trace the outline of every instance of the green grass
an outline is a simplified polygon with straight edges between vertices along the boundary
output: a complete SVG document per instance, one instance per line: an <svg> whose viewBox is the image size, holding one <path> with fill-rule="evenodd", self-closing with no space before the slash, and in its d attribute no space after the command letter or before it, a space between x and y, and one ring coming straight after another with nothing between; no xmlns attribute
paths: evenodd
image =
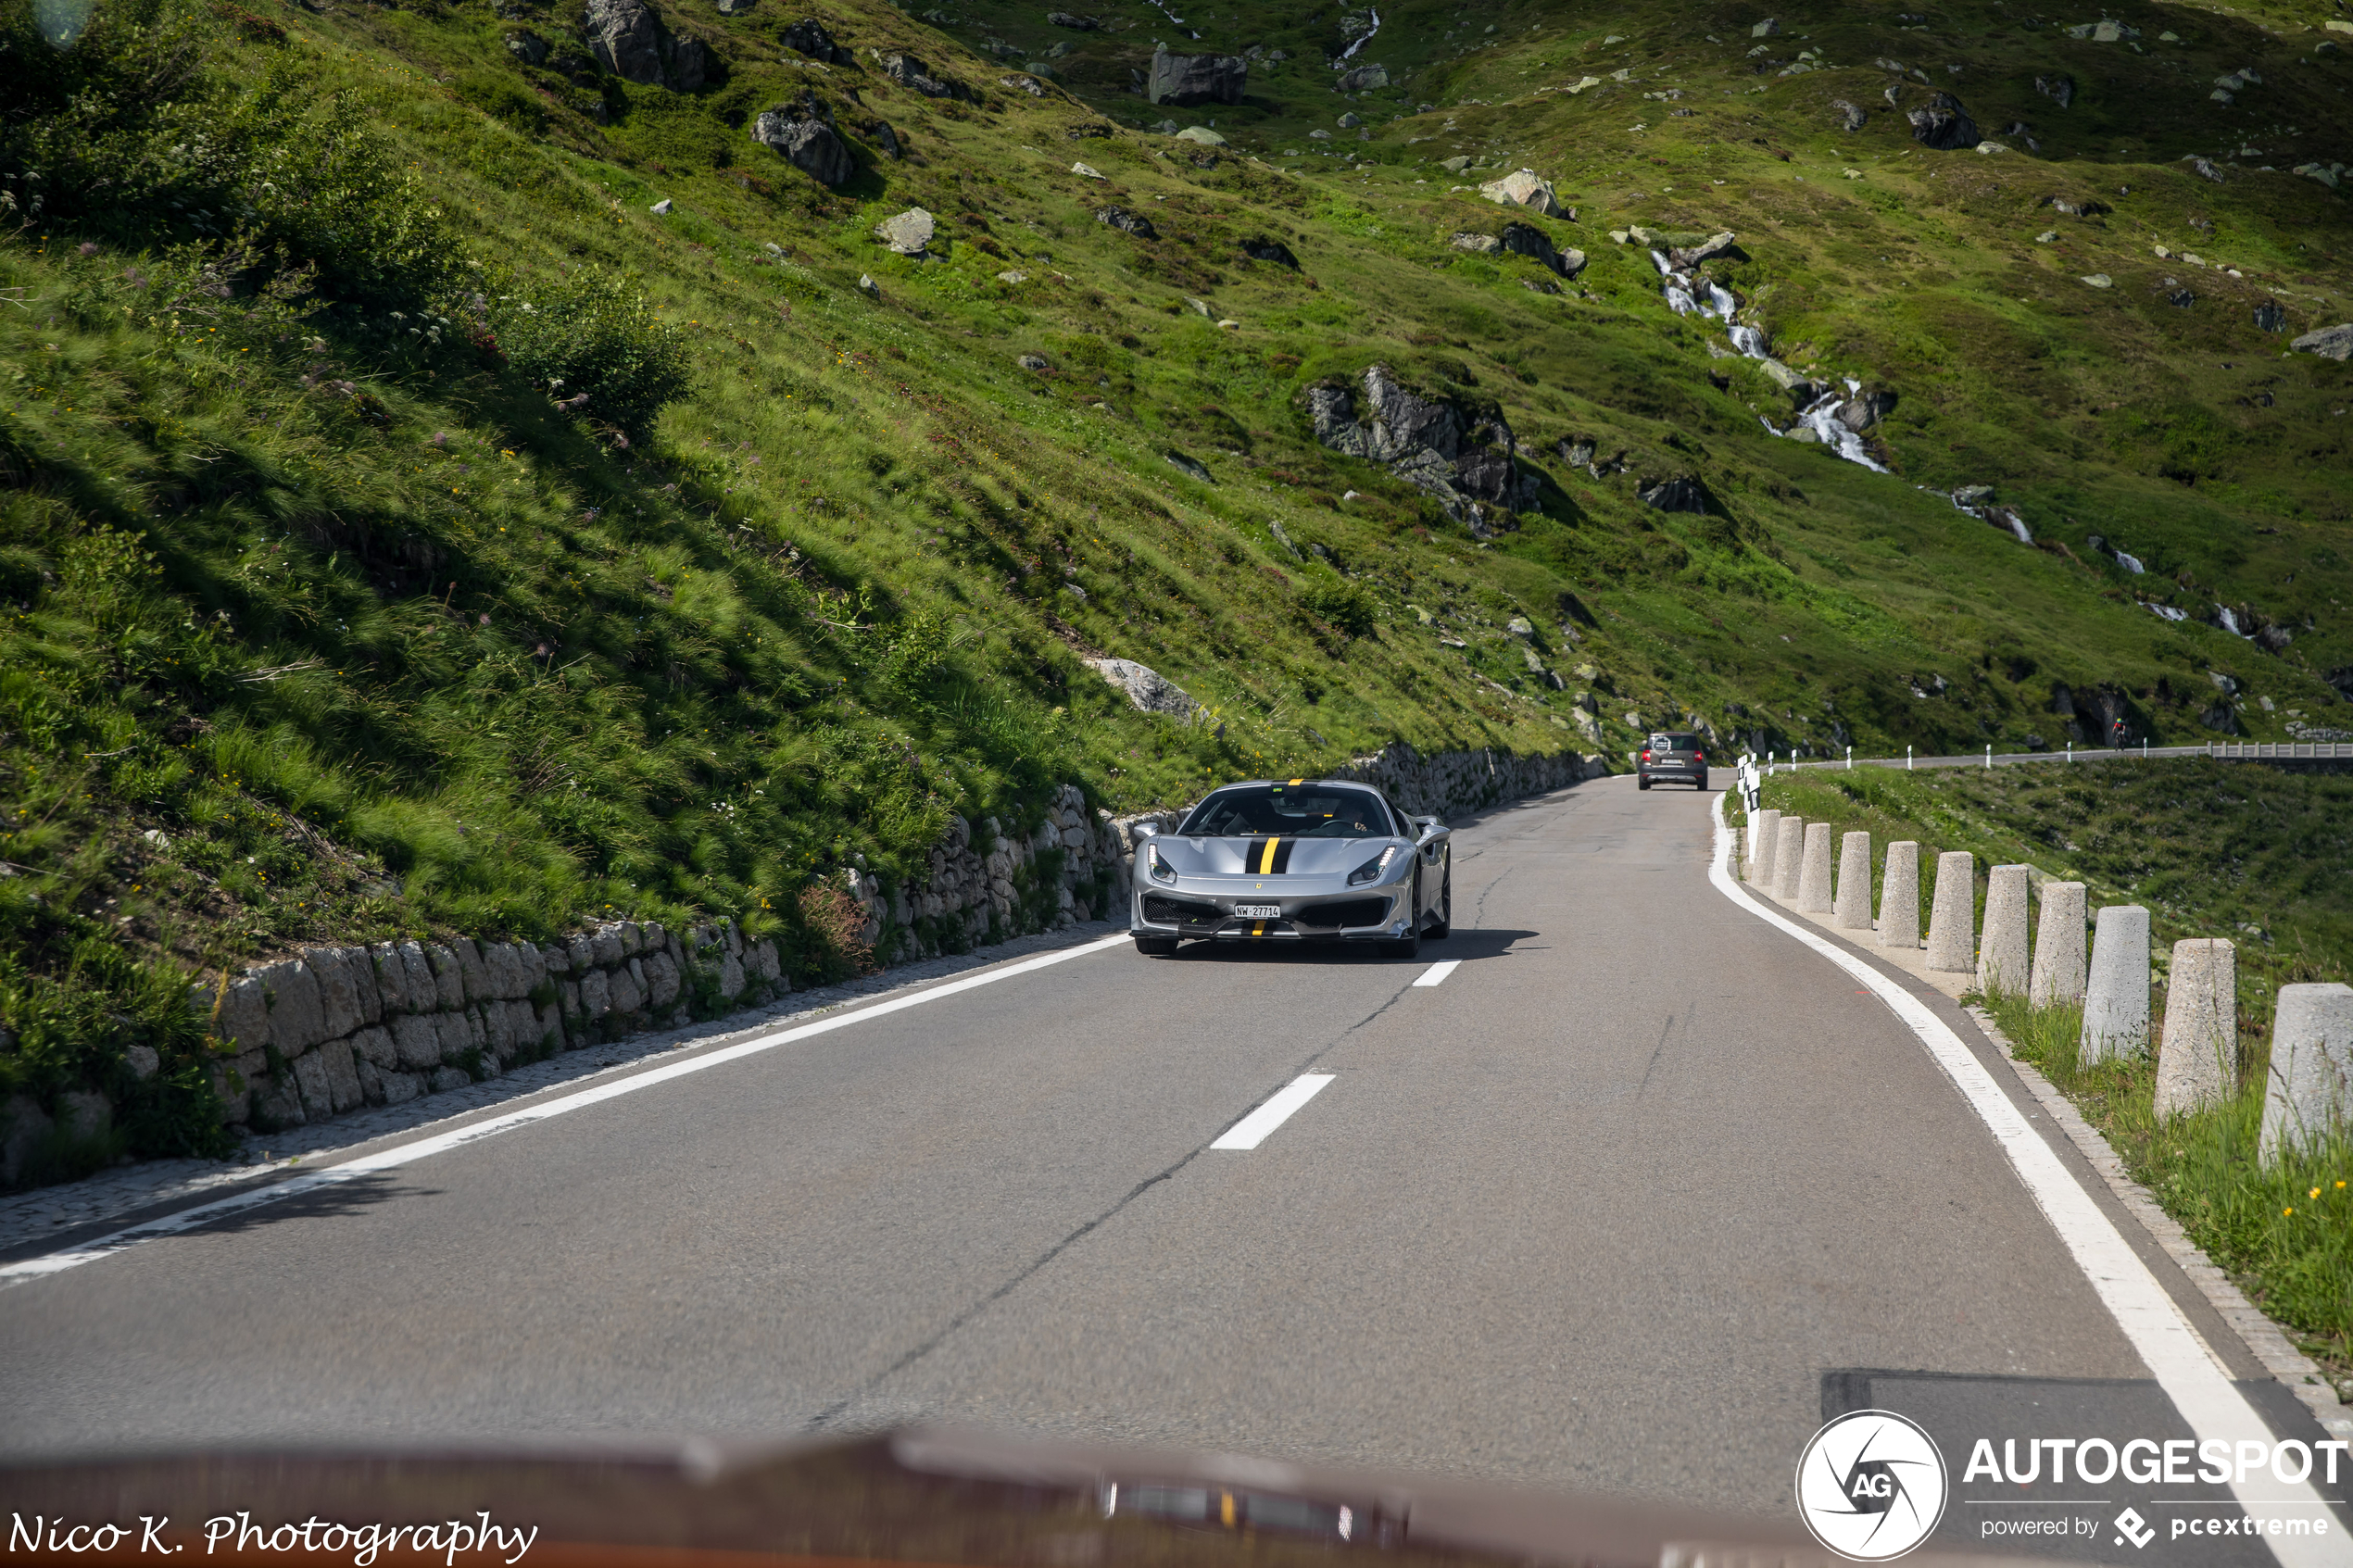
<svg viewBox="0 0 2353 1568"><path fill-rule="evenodd" d="M2261 1070L2243 1077L2228 1104L2159 1122L2153 1113L2155 1062L2149 1052L2085 1065L2079 1060L2081 1006L2032 1008L2015 996L1981 998L2021 1058L2041 1070L2115 1149L2129 1172L2268 1315L2288 1326L2340 1388L2353 1385L2353 1135L2330 1148L2296 1149L2267 1167L2257 1159L2264 1094Z"/></svg>
<svg viewBox="0 0 2353 1568"><path fill-rule="evenodd" d="M1277 3L1204 19L1205 46L1267 46L1241 107L1151 110L1123 90L1151 38L1141 20L1078 35L993 0L937 27L877 4L665 17L722 62L697 95L522 66L502 39L526 26L569 49L572 13L534 0L321 10L104 0L69 47L43 39L19 0L0 25L0 67L28 87L0 136L0 684L1 1089L132 1088L121 1051L157 1043L184 1086L202 1063L184 981L308 940L446 931L541 935L611 911L674 921L724 912L776 934L804 978L855 961L800 915L802 895L859 857L899 878L951 811L1023 821L1065 779L1114 809L1181 801L1218 776L1313 770L1383 744L1557 749L1589 690L1609 750L1684 712L1775 748L2020 746L2052 728L2049 683L2116 685L2158 739L2196 738L2221 673L2245 688L2233 723L2271 739L2344 709L2321 676L2353 662L2347 366L2278 354L2247 308L2275 295L2302 329L2343 315L2342 196L2244 166L2218 187L2184 170L2244 115L2151 89L2253 63L2282 124L2341 126L2345 62L2198 9L2147 8L2189 42L2153 56L2055 40L1970 3L1923 35L1856 11L1787 14L1771 58L1816 48L1836 69L1755 73L1743 16L1551 3L1500 12L1491 36L1428 4L1398 10L1372 50L1399 85L1342 103L1319 58L1340 37L1326 11ZM1543 497L1511 533L1478 542L1400 479L1315 445L1304 389L1374 363L1510 420ZM1624 223L1743 234L1726 271L1793 362L1899 390L1881 477L1762 432L1774 393L1665 308L1645 257L1605 237ZM1921 154L1883 114L1856 139L1831 130L1831 95L1878 104L1877 53L1954 63L1980 120L2032 119L2045 157ZM1544 226L1592 258L1577 287L1547 296L1534 262L1466 256L1446 238L1504 217L1463 185L1524 162L1555 178L1581 219ZM748 116L807 95L837 118L863 163L841 192L818 188L747 135ZM1078 661L1099 652L1151 663L1209 706L1199 727L1138 716ZM2282 653L2143 609L2134 597L2255 604L2295 637ZM2029 551L1916 486L1995 482L2054 548ZM198 1094L162 1089L139 1150L217 1143ZM776 32L812 8L862 61L822 73L785 59ZM971 103L918 98L871 68L902 47L976 89ZM936 260L889 257L870 228L913 203L940 217ZM2193 310L2161 302L2151 243L2211 251ZM1635 502L1639 480L1700 475L1721 515L1660 515ZM2063 55L2085 90L2064 117L2018 84ZM2061 221L2039 199L2122 185L2114 214ZM997 82L1060 43L1055 88L1038 99ZM1131 128L1218 119L1220 156ZM1554 454L1575 434L1627 465L1599 480ZM1584 674L1553 692L1504 627L1523 616L1544 665ZM1142 242L1094 220L1108 202L1149 214L1163 237ZM2097 531L2151 564L2130 578L2087 546ZM1292 246L1300 272L1240 255L1258 234ZM1373 139L1310 140L1349 107Z"/></svg>

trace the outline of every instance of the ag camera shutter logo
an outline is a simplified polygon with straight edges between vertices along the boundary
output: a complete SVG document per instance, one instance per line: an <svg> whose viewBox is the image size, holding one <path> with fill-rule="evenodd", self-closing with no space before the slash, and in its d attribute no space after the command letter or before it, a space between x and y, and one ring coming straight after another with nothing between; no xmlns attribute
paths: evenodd
<svg viewBox="0 0 2353 1568"><path fill-rule="evenodd" d="M1794 1490L1801 1515L1815 1539L1836 1555L1856 1562L1878 1562L1898 1558L1917 1547L1934 1530L1947 1504L1949 1486L1946 1466L1932 1438L1914 1422L1888 1411L1868 1410L1847 1413L1825 1424L1807 1444L1797 1467Z"/></svg>

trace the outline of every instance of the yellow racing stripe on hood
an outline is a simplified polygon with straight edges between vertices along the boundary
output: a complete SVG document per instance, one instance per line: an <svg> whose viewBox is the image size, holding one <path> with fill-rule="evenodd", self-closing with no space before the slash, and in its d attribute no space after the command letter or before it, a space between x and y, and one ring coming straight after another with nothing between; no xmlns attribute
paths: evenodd
<svg viewBox="0 0 2353 1568"><path fill-rule="evenodd" d="M1272 874L1277 847L1282 841L1277 837L1270 837L1265 844L1257 873L1263 875Z"/></svg>

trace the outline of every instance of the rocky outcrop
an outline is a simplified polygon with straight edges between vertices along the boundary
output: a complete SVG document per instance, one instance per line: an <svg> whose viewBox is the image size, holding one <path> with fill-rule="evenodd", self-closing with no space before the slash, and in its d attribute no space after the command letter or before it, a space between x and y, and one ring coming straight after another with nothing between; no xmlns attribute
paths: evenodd
<svg viewBox="0 0 2353 1568"><path fill-rule="evenodd" d="M895 82L928 97L968 101L972 95L969 89L955 80L933 74L918 57L909 54L894 52L878 56L878 62L882 74Z"/></svg>
<svg viewBox="0 0 2353 1568"><path fill-rule="evenodd" d="M1500 414L1466 409L1451 399L1416 393L1398 382L1386 366L1376 365L1365 371L1356 386L1329 383L1309 388L1304 398L1317 441L1331 450L1387 464L1392 473L1437 497L1448 516L1469 526L1476 536L1488 537L1509 521L1490 516L1492 508L1506 513L1531 501L1538 481L1517 474L1516 439Z"/></svg>
<svg viewBox="0 0 2353 1568"><path fill-rule="evenodd" d="M1849 132L1859 132L1868 122L1868 112L1859 106L1848 100L1834 100L1831 107L1838 114L1841 130Z"/></svg>
<svg viewBox="0 0 2353 1568"><path fill-rule="evenodd" d="M1282 243L1265 236L1259 236L1242 241L1240 247L1244 255L1254 260L1278 265L1296 270L1301 267L1297 257Z"/></svg>
<svg viewBox="0 0 2353 1568"><path fill-rule="evenodd" d="M918 206L877 223L874 229L875 237L898 254L919 257L925 255L935 234L936 225L933 215Z"/></svg>
<svg viewBox="0 0 2353 1568"><path fill-rule="evenodd" d="M1959 150L1976 146L1982 139L1977 126L1957 98L1945 92L1933 93L1927 105L1906 111L1914 140L1933 150Z"/></svg>
<svg viewBox="0 0 2353 1568"><path fill-rule="evenodd" d="M1483 183L1479 189L1482 195L1494 203L1525 207L1543 216L1564 217L1564 209L1556 200L1553 183L1525 168L1500 179Z"/></svg>
<svg viewBox="0 0 2353 1568"><path fill-rule="evenodd" d="M1087 659L1088 664L1109 683L1123 691L1137 709L1189 721L1199 707L1189 694L1145 665L1115 657Z"/></svg>
<svg viewBox="0 0 2353 1568"><path fill-rule="evenodd" d="M780 154L811 178L828 187L838 187L855 174L855 159L829 125L816 116L795 117L788 109L780 108L761 113L755 121L752 137Z"/></svg>
<svg viewBox="0 0 2353 1568"><path fill-rule="evenodd" d="M2071 76L2064 73L2038 75L2034 80L2034 88L2038 93L2053 101L2063 109L2070 107L2076 91L2076 85Z"/></svg>
<svg viewBox="0 0 2353 1568"><path fill-rule="evenodd" d="M1099 222L1142 239L1151 240L1158 239L1156 230L1149 219L1114 205L1098 210L1095 216Z"/></svg>
<svg viewBox="0 0 2353 1568"><path fill-rule="evenodd" d="M1498 237L1499 247L1504 252L1529 257L1562 277L1575 276L1564 254L1556 250L1546 233L1531 225L1515 222L1506 225Z"/></svg>
<svg viewBox="0 0 2353 1568"><path fill-rule="evenodd" d="M1174 56L1162 47L1156 48L1146 84L1146 97L1151 104L1195 107L1211 103L1236 105L1242 101L1247 81L1248 61L1241 56L1211 55Z"/></svg>
<svg viewBox="0 0 2353 1568"><path fill-rule="evenodd" d="M2353 358L2353 321L2300 335L2291 341L2290 347L2293 351L2308 352L2339 361Z"/></svg>
<svg viewBox="0 0 2353 1568"><path fill-rule="evenodd" d="M1369 64L1354 68L1340 77L1336 85L1340 92L1353 93L1377 90L1388 87L1390 83L1390 75L1384 67L1377 64Z"/></svg>
<svg viewBox="0 0 2353 1568"><path fill-rule="evenodd" d="M1660 511L1705 514L1711 510L1705 489L1696 479L1686 477L1676 477L1637 488L1637 497L1644 505Z"/></svg>
<svg viewBox="0 0 2353 1568"><path fill-rule="evenodd" d="M1049 13L1046 19L1051 25L1077 31L1095 31L1101 26L1100 21L1093 16L1057 11Z"/></svg>
<svg viewBox="0 0 2353 1568"><path fill-rule="evenodd" d="M673 37L648 0L587 0L582 21L582 31L591 49L604 69L633 82L686 92L700 90L711 72L711 58L705 45L698 39Z"/></svg>
<svg viewBox="0 0 2353 1568"><path fill-rule="evenodd" d="M854 60L851 52L836 42L822 23L812 18L805 18L785 28L780 40L784 46L816 60L830 64L849 65Z"/></svg>

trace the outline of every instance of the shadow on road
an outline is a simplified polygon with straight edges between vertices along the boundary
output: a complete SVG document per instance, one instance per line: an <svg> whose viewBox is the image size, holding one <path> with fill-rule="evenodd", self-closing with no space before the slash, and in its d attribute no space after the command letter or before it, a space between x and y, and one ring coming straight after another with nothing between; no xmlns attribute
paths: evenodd
<svg viewBox="0 0 2353 1568"><path fill-rule="evenodd" d="M1390 954L1374 943L1237 939L1188 942L1170 961L1207 963L1240 962L1335 965L1394 966L1416 971L1447 960L1472 961L1504 956L1518 942L1543 935L1533 931L1501 928L1473 931L1457 927L1447 939L1425 938L1417 956L1409 959Z"/></svg>

